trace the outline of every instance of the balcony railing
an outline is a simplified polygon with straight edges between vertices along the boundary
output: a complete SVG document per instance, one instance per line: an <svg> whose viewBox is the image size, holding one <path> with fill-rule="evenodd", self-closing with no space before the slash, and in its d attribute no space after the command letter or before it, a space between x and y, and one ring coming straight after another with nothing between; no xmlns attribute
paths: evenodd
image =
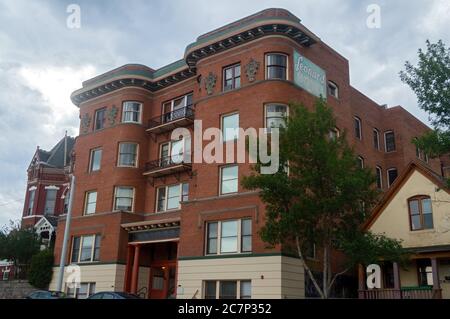
<svg viewBox="0 0 450 319"><path fill-rule="evenodd" d="M434 289L431 287L404 287L400 290L396 289L384 289L362 290L359 291L359 298L362 299L442 299L442 294L440 289Z"/></svg>
<svg viewBox="0 0 450 319"><path fill-rule="evenodd" d="M147 131L154 133L162 133L167 131L172 130L178 127L182 127L188 125L193 122L194 118L194 110L192 105L190 105L161 115L149 120L148 125Z"/></svg>
<svg viewBox="0 0 450 319"><path fill-rule="evenodd" d="M172 174L190 170L193 168L190 161L190 154L176 154L178 155L166 156L161 158L157 160L151 161L146 163L145 167L145 171L144 175L146 175L154 177L158 177Z"/></svg>

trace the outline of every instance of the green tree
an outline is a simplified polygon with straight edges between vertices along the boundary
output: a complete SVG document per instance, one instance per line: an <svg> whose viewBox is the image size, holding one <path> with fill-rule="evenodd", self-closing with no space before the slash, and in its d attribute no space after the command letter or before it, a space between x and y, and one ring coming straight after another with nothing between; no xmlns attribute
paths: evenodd
<svg viewBox="0 0 450 319"><path fill-rule="evenodd" d="M323 298L328 298L337 277L345 273L358 262L364 263L369 260L378 260L386 251L391 259L399 259L403 251L399 242L386 238L381 235L373 235L364 231L361 226L365 220L369 209L376 202L379 193L374 186L375 178L371 170L361 168L353 151L346 141L345 133L335 138L330 137L330 133L336 126L332 111L323 100L317 100L314 111L310 112L302 105L290 104L290 115L286 122L286 129L281 129L279 146L280 158L280 170L274 174L260 174L261 164L255 165L253 173L243 179L243 186L248 189L259 190L260 197L266 206L266 222L260 233L261 239L272 245L281 244L283 251L294 253L298 256L318 293ZM321 277L322 281L317 280L304 256L306 249L313 242L323 253ZM343 272L331 274L331 264L336 262L332 253L336 249L342 250L348 257L348 262L342 266ZM351 244L362 239L371 244L369 249L365 250ZM288 175L285 171L286 163L288 163Z"/></svg>
<svg viewBox="0 0 450 319"><path fill-rule="evenodd" d="M40 242L38 237L32 228L21 228L19 223L11 221L9 227L3 227L0 231L0 259L6 259L14 262L15 267L27 267L30 263L33 255L39 252L40 246Z"/></svg>
<svg viewBox="0 0 450 319"><path fill-rule="evenodd" d="M52 277L52 271L54 259L53 255L53 251L49 249L41 251L33 256L31 260L30 268L28 274L28 279L31 285L37 288L42 289L47 289Z"/></svg>
<svg viewBox="0 0 450 319"><path fill-rule="evenodd" d="M400 77L403 82L410 86L418 98L419 107L428 113L434 130L417 139L414 143L432 157L438 157L450 153L450 49L440 40L436 43L431 43L428 39L426 42L427 47L425 52L421 49L418 50L418 63L415 67L408 60L405 64L405 69L400 72Z"/></svg>

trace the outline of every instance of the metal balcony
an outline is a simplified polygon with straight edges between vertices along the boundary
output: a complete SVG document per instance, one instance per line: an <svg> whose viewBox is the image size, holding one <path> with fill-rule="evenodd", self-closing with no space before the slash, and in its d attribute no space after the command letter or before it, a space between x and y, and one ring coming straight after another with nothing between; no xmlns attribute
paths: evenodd
<svg viewBox="0 0 450 319"><path fill-rule="evenodd" d="M149 120L148 125L147 132L158 134L173 130L174 129L180 127L184 127L193 123L194 119L194 110L192 105L190 105L185 107L177 109L171 112L165 113L160 116L154 118Z"/></svg>
<svg viewBox="0 0 450 319"><path fill-rule="evenodd" d="M175 174L192 170L192 165L190 161L190 155L184 154L179 155L167 156L153 161L147 162L145 166L145 170L144 175L152 177L160 177L168 175Z"/></svg>

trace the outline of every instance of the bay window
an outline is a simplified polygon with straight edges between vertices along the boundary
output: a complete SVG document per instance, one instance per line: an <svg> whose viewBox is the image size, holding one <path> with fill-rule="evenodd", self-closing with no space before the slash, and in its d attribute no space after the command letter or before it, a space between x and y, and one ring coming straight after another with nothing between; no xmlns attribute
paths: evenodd
<svg viewBox="0 0 450 319"><path fill-rule="evenodd" d="M233 113L235 114L231 114L222 116L221 126L223 138L224 143L225 142L230 141L237 140L239 136L239 113Z"/></svg>
<svg viewBox="0 0 450 319"><path fill-rule="evenodd" d="M123 142L119 144L119 153L118 166L121 167L137 167L137 163L138 145L137 143Z"/></svg>
<svg viewBox="0 0 450 319"><path fill-rule="evenodd" d="M266 78L269 79L277 79L286 80L287 78L287 57L285 54L275 53L271 53L266 55Z"/></svg>
<svg viewBox="0 0 450 319"><path fill-rule="evenodd" d="M122 116L122 122L125 123L141 123L141 119L142 105L140 102L128 101L124 102L123 101Z"/></svg>

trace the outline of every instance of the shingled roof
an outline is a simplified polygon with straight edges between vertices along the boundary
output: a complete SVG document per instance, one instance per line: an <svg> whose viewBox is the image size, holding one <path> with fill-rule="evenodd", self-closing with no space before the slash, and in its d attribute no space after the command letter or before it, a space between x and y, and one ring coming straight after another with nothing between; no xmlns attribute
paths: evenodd
<svg viewBox="0 0 450 319"><path fill-rule="evenodd" d="M67 138L66 163L66 166L70 161L70 155L74 146L75 142L75 138L67 136L62 138L50 151L43 150L38 147L34 157L33 156L32 164L36 160L42 165L49 167L58 168L64 168L65 139Z"/></svg>

